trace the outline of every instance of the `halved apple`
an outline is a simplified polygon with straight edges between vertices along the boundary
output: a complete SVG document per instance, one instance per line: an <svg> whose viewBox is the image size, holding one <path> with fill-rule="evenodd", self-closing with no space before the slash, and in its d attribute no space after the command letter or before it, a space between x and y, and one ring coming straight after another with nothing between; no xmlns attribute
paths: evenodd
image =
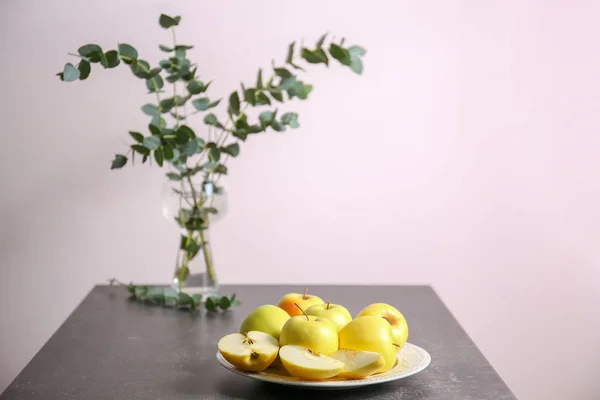
<svg viewBox="0 0 600 400"><path fill-rule="evenodd" d="M373 374L381 369L385 364L385 358L380 354L376 352L366 351L362 351L347 349L340 349L329 356L344 363L344 367L338 376L347 379L363 379Z"/></svg>
<svg viewBox="0 0 600 400"><path fill-rule="evenodd" d="M221 338L218 343L218 349L225 359L238 369L246 371L257 372L261 371L270 366L278 355L279 347L278 341L269 334L257 331L251 331L245 334L236 333L227 335Z"/></svg>
<svg viewBox="0 0 600 400"><path fill-rule="evenodd" d="M324 380L338 375L342 370L344 366L343 362L337 360L320 353L315 352L307 348L295 345L286 345L280 348L279 355L282 362L287 371L293 376L305 380Z"/></svg>

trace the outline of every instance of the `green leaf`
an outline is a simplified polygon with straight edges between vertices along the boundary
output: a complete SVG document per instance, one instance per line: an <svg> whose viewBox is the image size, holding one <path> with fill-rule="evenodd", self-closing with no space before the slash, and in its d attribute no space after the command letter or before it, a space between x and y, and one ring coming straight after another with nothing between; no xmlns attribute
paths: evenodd
<svg viewBox="0 0 600 400"><path fill-rule="evenodd" d="M190 139L195 137L195 134L193 130L185 125L181 125L175 133L176 137L175 141L179 144L186 144ZM186 155L190 155L192 154L188 154Z"/></svg>
<svg viewBox="0 0 600 400"><path fill-rule="evenodd" d="M163 165L164 158L162 149L160 148L159 148L154 151L154 157L157 163L161 168Z"/></svg>
<svg viewBox="0 0 600 400"><path fill-rule="evenodd" d="M287 88L287 92L290 99L297 97L303 100L307 99L308 95L312 90L312 85L305 85L300 81L296 81Z"/></svg>
<svg viewBox="0 0 600 400"><path fill-rule="evenodd" d="M146 85L149 91L152 92L159 92L164 86L164 82L161 76L157 75L149 79L146 80Z"/></svg>
<svg viewBox="0 0 600 400"><path fill-rule="evenodd" d="M145 104L145 105L141 107L141 109L143 112L145 114L149 116L155 116L160 115L160 111L158 107L156 105L152 104Z"/></svg>
<svg viewBox="0 0 600 400"><path fill-rule="evenodd" d="M160 103L160 108L162 113L166 113L170 111L175 105L175 99L173 98L169 98L162 100Z"/></svg>
<svg viewBox="0 0 600 400"><path fill-rule="evenodd" d="M231 305L231 302L229 298L225 296L222 296L219 301L219 307L224 310L228 309Z"/></svg>
<svg viewBox="0 0 600 400"><path fill-rule="evenodd" d="M126 165L128 158L123 155L117 154L112 162L111 169L117 169L121 168L125 165Z"/></svg>
<svg viewBox="0 0 600 400"><path fill-rule="evenodd" d="M326 54L322 48L320 48L314 51L308 50L310 49L303 48L301 54L304 59L308 62L314 64L323 63L327 65L328 65L328 58Z"/></svg>
<svg viewBox="0 0 600 400"><path fill-rule="evenodd" d="M171 180L176 181L181 181L182 179L181 175L177 174L179 173L171 172L170 172L165 175ZM182 239L186 237L182 236Z"/></svg>
<svg viewBox="0 0 600 400"><path fill-rule="evenodd" d="M223 126L218 120L218 119L215 114L211 113L204 117L204 123L208 125L215 126L221 128L223 128Z"/></svg>
<svg viewBox="0 0 600 400"><path fill-rule="evenodd" d="M138 153L143 155L146 156L150 155L150 150L148 149L144 146L140 144L133 144L135 145L131 145L132 150L133 150Z"/></svg>
<svg viewBox="0 0 600 400"><path fill-rule="evenodd" d="M217 310L217 306L215 302L212 297L210 297L206 299L205 306L206 310L213 312Z"/></svg>
<svg viewBox="0 0 600 400"><path fill-rule="evenodd" d="M351 56L354 57L358 57L362 56L366 54L366 50L363 48L359 46L351 46L348 50Z"/></svg>
<svg viewBox="0 0 600 400"><path fill-rule="evenodd" d="M191 156L201 151L202 149L198 146L198 142L195 140L189 140L183 149L183 153L187 156Z"/></svg>
<svg viewBox="0 0 600 400"><path fill-rule="evenodd" d="M294 76L288 69L284 68L275 68L274 70L276 75L282 78L291 78Z"/></svg>
<svg viewBox="0 0 600 400"><path fill-rule="evenodd" d="M235 157L239 155L239 144L235 143L233 143L220 149L221 152L229 155L233 157Z"/></svg>
<svg viewBox="0 0 600 400"><path fill-rule="evenodd" d="M161 44L160 46L159 44L159 49L165 52L173 52L174 50L174 48L171 48L167 46Z"/></svg>
<svg viewBox="0 0 600 400"><path fill-rule="evenodd" d="M237 115L240 113L240 101L239 96L237 90L230 95L229 100L229 109L228 109L230 114Z"/></svg>
<svg viewBox="0 0 600 400"><path fill-rule="evenodd" d="M270 111L264 111L259 114L259 119L263 127L269 126L273 122L275 118L276 112Z"/></svg>
<svg viewBox="0 0 600 400"><path fill-rule="evenodd" d="M256 105L256 100L255 93L256 95L256 90L252 88L248 88L243 91L244 99L246 102L254 106Z"/></svg>
<svg viewBox="0 0 600 400"><path fill-rule="evenodd" d="M214 173L226 175L227 174L228 170L226 166L222 164L219 164L213 171Z"/></svg>
<svg viewBox="0 0 600 400"><path fill-rule="evenodd" d="M218 148L214 147L211 147L209 151L209 157L210 161L214 162L218 162L220 159L220 152Z"/></svg>
<svg viewBox="0 0 600 400"><path fill-rule="evenodd" d="M163 70L167 70L171 68L171 62L167 60L161 60L159 63L159 64Z"/></svg>
<svg viewBox="0 0 600 400"><path fill-rule="evenodd" d="M202 165L202 168L205 169L213 170L213 169L217 168L219 164L214 162L209 161Z"/></svg>
<svg viewBox="0 0 600 400"><path fill-rule="evenodd" d="M166 126L166 121L160 115L156 115L155 117L154 115L151 121L151 125L153 125L157 127L162 128Z"/></svg>
<svg viewBox="0 0 600 400"><path fill-rule="evenodd" d="M158 75L162 70L161 68L153 68L148 72L147 77L149 79Z"/></svg>
<svg viewBox="0 0 600 400"><path fill-rule="evenodd" d="M232 135L237 138L244 141L246 140L249 133L246 129L236 129L232 131Z"/></svg>
<svg viewBox="0 0 600 400"><path fill-rule="evenodd" d="M142 79L147 79L148 77L148 72L150 71L150 67L147 61L139 59L131 63L130 67L135 76Z"/></svg>
<svg viewBox="0 0 600 400"><path fill-rule="evenodd" d="M320 49L322 47L325 40L327 36L327 33L321 36L321 37L318 41L316 45L317 48Z"/></svg>
<svg viewBox="0 0 600 400"><path fill-rule="evenodd" d="M187 85L187 89L190 94L196 95L205 92L208 88L211 82L205 85L204 83L198 80L191 80Z"/></svg>
<svg viewBox="0 0 600 400"><path fill-rule="evenodd" d="M259 90L260 89L263 87L262 73L262 69L259 69L257 76L257 82L256 86Z"/></svg>
<svg viewBox="0 0 600 400"><path fill-rule="evenodd" d="M192 101L192 105L199 111L204 111L210 108L210 100L205 97L201 97L203 98L198 98Z"/></svg>
<svg viewBox="0 0 600 400"><path fill-rule="evenodd" d="M104 52L104 57L101 59L102 63L105 68L114 68L120 64L120 61L117 50L111 50L105 53Z"/></svg>
<svg viewBox="0 0 600 400"><path fill-rule="evenodd" d="M288 50L288 51L286 59L286 63L290 64L293 62L293 58L294 52L295 42L293 42L289 45Z"/></svg>
<svg viewBox="0 0 600 400"><path fill-rule="evenodd" d="M237 306L241 305L241 302L238 300L232 300L231 302L232 306Z"/></svg>
<svg viewBox="0 0 600 400"><path fill-rule="evenodd" d="M85 60L81 60L77 67L80 72L80 76L79 79L81 80L85 80L89 75L91 71L91 67L89 62Z"/></svg>
<svg viewBox="0 0 600 400"><path fill-rule="evenodd" d="M159 148L161 145L161 141L160 137L156 136L149 136L144 138L143 143L146 148L150 150L154 150Z"/></svg>
<svg viewBox="0 0 600 400"><path fill-rule="evenodd" d="M269 98L264 92L260 92L257 97L256 102L257 105L270 105L271 103L270 99Z"/></svg>
<svg viewBox="0 0 600 400"><path fill-rule="evenodd" d="M351 57L349 51L333 43L329 46L329 51L332 57L337 60L343 65L349 66L351 62Z"/></svg>
<svg viewBox="0 0 600 400"><path fill-rule="evenodd" d="M358 58L352 58L350 66L351 70L357 74L362 74L363 69L363 65L361 60Z"/></svg>
<svg viewBox="0 0 600 400"><path fill-rule="evenodd" d="M85 57L90 60L88 61L95 62L99 62L100 60L100 55L102 54L102 50L101 47L95 44L88 44L83 46L82 46L78 49L78 53L83 57Z"/></svg>
<svg viewBox="0 0 600 400"><path fill-rule="evenodd" d="M283 102L283 96L281 91L277 89L278 90L274 89L273 90L269 90L269 92L271 96L272 97L279 102Z"/></svg>
<svg viewBox="0 0 600 400"><path fill-rule="evenodd" d="M119 54L121 58L126 64L130 64L135 60L138 58L138 53L136 49L130 45L126 44L122 43L124 44L119 44L118 48Z"/></svg>
<svg viewBox="0 0 600 400"><path fill-rule="evenodd" d="M140 133L139 132L129 131L129 133L132 137L133 139L139 143L142 143L144 139L144 136Z"/></svg>
<svg viewBox="0 0 600 400"><path fill-rule="evenodd" d="M281 118L281 122L283 125L287 125L294 129L299 127L298 120L298 114L294 112L289 112L284 114L283 114Z"/></svg>
<svg viewBox="0 0 600 400"><path fill-rule="evenodd" d="M279 122L275 120L271 125L272 129L273 129L278 132L282 132L286 130L286 127Z"/></svg>
<svg viewBox="0 0 600 400"><path fill-rule="evenodd" d="M177 16L175 17L171 17L164 14L160 14L159 22L160 26L166 29L178 25L181 17Z"/></svg>
<svg viewBox="0 0 600 400"><path fill-rule="evenodd" d="M178 58L182 58L182 59L186 57L186 52L185 48L177 47L175 50L175 56Z"/></svg>
<svg viewBox="0 0 600 400"><path fill-rule="evenodd" d="M163 155L165 160L171 160L173 157L174 156L173 149L170 145L167 144L162 147L162 149Z"/></svg>
<svg viewBox="0 0 600 400"><path fill-rule="evenodd" d="M81 75L80 69L75 68L74 64L68 63L64 65L63 75L63 79L68 82L78 80Z"/></svg>
<svg viewBox="0 0 600 400"><path fill-rule="evenodd" d="M153 136L160 136L162 133L160 128L150 123L148 127Z"/></svg>

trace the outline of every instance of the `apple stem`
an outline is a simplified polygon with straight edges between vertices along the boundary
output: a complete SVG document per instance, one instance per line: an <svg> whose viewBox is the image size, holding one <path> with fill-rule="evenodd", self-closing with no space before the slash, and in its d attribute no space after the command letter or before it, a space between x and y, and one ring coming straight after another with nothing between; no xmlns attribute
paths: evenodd
<svg viewBox="0 0 600 400"><path fill-rule="evenodd" d="M401 346L395 343L392 343L392 345L398 348L402 347Z"/></svg>
<svg viewBox="0 0 600 400"><path fill-rule="evenodd" d="M306 299L307 297L307 288L305 288L303 294L303 299Z"/></svg>
<svg viewBox="0 0 600 400"><path fill-rule="evenodd" d="M328 300L326 308L328 310L330 307L330 303Z"/></svg>
<svg viewBox="0 0 600 400"><path fill-rule="evenodd" d="M300 310L304 315L307 319L309 321L310 321L309 317L303 309L296 303L294 303L296 307L298 307Z"/></svg>

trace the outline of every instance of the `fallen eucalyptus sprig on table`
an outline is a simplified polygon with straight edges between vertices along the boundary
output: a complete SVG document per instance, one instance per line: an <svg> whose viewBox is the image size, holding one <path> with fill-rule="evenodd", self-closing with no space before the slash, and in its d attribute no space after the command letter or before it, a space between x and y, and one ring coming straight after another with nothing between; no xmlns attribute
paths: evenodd
<svg viewBox="0 0 600 400"><path fill-rule="evenodd" d="M130 294L132 299L138 300L143 302L166 307L186 308L193 312L201 305L202 301L201 295L193 294L188 294L184 292L178 292L170 288L145 285L126 284L121 282L114 278L108 280L111 286L116 284L125 287ZM236 294L229 296L213 296L206 299L204 304L207 311L216 312L220 310L224 311L233 306L237 306L242 303L236 299Z"/></svg>

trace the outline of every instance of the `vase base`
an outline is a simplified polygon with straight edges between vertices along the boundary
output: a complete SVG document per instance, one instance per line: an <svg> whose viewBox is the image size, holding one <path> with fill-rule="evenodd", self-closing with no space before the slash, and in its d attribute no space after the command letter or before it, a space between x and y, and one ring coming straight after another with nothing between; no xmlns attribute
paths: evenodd
<svg viewBox="0 0 600 400"><path fill-rule="evenodd" d="M182 281L181 285L178 278L174 276L171 287L178 292L183 292L192 295L200 295L203 302L209 297L218 295L218 284L211 282L206 273L200 273L198 274L190 274L183 283Z"/></svg>

